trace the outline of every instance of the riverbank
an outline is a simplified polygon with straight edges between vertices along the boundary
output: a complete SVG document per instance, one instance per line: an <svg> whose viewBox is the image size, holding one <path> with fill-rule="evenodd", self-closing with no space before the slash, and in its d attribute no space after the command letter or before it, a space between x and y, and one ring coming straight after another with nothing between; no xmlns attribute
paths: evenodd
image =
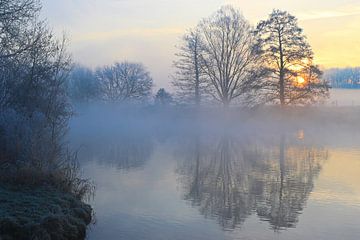
<svg viewBox="0 0 360 240"><path fill-rule="evenodd" d="M92 208L77 198L72 194L64 192L50 186L24 187L16 187L9 185L0 184L0 240L25 240L29 239L50 240L76 240L85 239L87 226L91 223L92 217Z"/></svg>

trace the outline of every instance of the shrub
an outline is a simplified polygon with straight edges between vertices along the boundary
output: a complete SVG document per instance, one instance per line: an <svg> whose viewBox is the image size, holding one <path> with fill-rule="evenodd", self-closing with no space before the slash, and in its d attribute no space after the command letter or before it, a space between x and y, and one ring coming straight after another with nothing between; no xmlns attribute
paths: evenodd
<svg viewBox="0 0 360 240"><path fill-rule="evenodd" d="M62 191L73 193L79 199L92 194L94 188L92 184L87 180L80 177L79 167L77 161L76 153L72 153L63 145L59 139L54 139L51 133L51 129L48 125L45 117L40 113L35 114L30 118L23 115L12 109L7 109L0 112L0 171L1 173L0 180L5 183L10 183L18 185L24 185L37 186L45 184L53 186Z"/></svg>

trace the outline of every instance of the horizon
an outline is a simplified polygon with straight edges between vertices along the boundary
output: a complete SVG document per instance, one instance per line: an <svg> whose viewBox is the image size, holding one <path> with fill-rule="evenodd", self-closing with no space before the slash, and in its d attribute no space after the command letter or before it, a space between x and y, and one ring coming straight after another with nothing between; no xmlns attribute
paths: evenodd
<svg viewBox="0 0 360 240"><path fill-rule="evenodd" d="M154 80L157 88L164 88L172 90L171 83L171 76L174 70L172 63L175 58L176 46L187 29L194 27L202 19L209 16L224 5L231 5L240 10L246 19L254 26L261 20L266 19L273 9L285 10L298 18L300 26L304 31L315 54L315 63L320 65L323 69L360 66L360 24L360 3L353 0L328 2L323 0L315 2L308 0L297 3L281 0L273 1L269 3L265 0L255 2L248 0L242 1L230 0L222 1L218 0L204 1L166 1L162 0L149 2L144 0L129 1L125 0L106 0L101 2L93 0L65 0L60 2L52 0L44 0L42 16L47 19L57 35L65 32L69 40L69 51L72 55L74 62L92 68L103 66L118 61L124 61L141 62L146 66ZM309 3L313 9L308 10Z"/></svg>

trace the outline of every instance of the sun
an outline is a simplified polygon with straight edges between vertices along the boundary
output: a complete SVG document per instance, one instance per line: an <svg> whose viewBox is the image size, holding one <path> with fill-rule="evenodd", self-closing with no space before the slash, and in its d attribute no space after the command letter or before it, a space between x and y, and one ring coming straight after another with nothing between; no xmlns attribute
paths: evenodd
<svg viewBox="0 0 360 240"><path fill-rule="evenodd" d="M296 80L297 84L302 85L305 83L305 79L303 77L299 76L296 78Z"/></svg>

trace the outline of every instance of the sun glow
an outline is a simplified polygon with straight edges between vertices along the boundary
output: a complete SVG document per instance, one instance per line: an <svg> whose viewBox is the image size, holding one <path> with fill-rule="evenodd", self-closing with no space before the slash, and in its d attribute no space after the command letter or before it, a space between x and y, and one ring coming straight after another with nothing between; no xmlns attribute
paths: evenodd
<svg viewBox="0 0 360 240"><path fill-rule="evenodd" d="M296 80L297 84L302 85L305 83L305 79L303 77L299 76L298 76Z"/></svg>

